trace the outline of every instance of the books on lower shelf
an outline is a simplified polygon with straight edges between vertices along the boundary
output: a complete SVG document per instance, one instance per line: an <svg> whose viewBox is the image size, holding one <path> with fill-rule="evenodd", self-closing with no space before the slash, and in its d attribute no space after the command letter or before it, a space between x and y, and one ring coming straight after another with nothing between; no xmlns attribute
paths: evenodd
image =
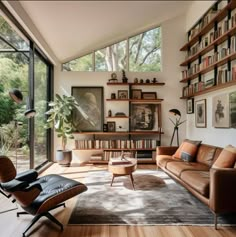
<svg viewBox="0 0 236 237"><path fill-rule="evenodd" d="M128 160L127 159L118 157L119 158L110 158L109 164L110 163L112 165L117 165L126 164L130 164L132 163Z"/></svg>
<svg viewBox="0 0 236 237"><path fill-rule="evenodd" d="M157 144L157 140L149 139L143 139L141 140L75 140L75 149L115 149L113 148L122 149L151 149L156 148Z"/></svg>

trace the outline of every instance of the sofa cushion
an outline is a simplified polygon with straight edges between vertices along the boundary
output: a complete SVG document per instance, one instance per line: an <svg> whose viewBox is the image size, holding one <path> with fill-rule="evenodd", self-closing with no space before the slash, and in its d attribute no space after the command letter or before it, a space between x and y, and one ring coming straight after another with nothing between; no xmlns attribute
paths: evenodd
<svg viewBox="0 0 236 237"><path fill-rule="evenodd" d="M177 161L182 162L181 160L173 158L172 156L166 155L157 155L156 158L156 162L158 166L162 168L166 168L166 164L169 162Z"/></svg>
<svg viewBox="0 0 236 237"><path fill-rule="evenodd" d="M214 163L212 167L213 168L233 168L235 164L236 160L236 148L231 145L227 145L222 151L217 159Z"/></svg>
<svg viewBox="0 0 236 237"><path fill-rule="evenodd" d="M208 165L210 168L213 162L214 157L216 149L216 147L214 146L203 144L201 144L198 149L198 151L196 157L196 161L203 164Z"/></svg>
<svg viewBox="0 0 236 237"><path fill-rule="evenodd" d="M174 161L172 162L168 162L166 166L167 169L175 175L180 177L181 173L186 170L193 170L208 171L209 169L209 167L203 164L194 162L178 162Z"/></svg>
<svg viewBox="0 0 236 237"><path fill-rule="evenodd" d="M197 153L198 149L198 147L201 143L201 141L194 141L187 139L185 139L177 150L173 156L175 158L183 159L185 161L191 162L195 160L195 157Z"/></svg>
<svg viewBox="0 0 236 237"><path fill-rule="evenodd" d="M209 171L183 171L180 176L181 180L198 192L202 195L206 197L209 197L209 184L210 182Z"/></svg>

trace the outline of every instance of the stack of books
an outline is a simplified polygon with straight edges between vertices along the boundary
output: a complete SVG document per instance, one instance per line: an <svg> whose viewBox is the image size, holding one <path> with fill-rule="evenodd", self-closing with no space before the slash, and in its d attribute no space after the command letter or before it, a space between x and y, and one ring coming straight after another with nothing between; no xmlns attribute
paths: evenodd
<svg viewBox="0 0 236 237"><path fill-rule="evenodd" d="M127 164L131 164L131 162L125 158L110 158L109 164L110 163L112 165L116 165Z"/></svg>

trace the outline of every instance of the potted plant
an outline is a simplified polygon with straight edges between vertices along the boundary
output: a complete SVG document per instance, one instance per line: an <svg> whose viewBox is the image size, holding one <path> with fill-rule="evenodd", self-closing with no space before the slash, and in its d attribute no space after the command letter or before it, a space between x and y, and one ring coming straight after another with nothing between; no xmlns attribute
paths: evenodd
<svg viewBox="0 0 236 237"><path fill-rule="evenodd" d="M67 149L66 148L67 140L69 139L73 139L74 137L72 133L73 131L72 114L72 110L76 108L78 105L74 97L72 96L68 96L64 95L61 97L60 95L56 94L55 99L55 101L49 103L50 110L46 112L46 116L47 114L49 116L47 120L45 128L55 128L56 133L58 138L61 138L61 145L62 149L61 150L57 150L56 155L56 159L60 165L65 166L70 166L70 165L72 158L72 151Z"/></svg>

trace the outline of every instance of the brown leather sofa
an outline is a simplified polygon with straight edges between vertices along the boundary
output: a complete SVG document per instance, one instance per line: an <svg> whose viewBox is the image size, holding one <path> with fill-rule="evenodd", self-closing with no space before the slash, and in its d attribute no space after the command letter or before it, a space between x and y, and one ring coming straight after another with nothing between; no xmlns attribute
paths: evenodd
<svg viewBox="0 0 236 237"><path fill-rule="evenodd" d="M236 212L236 165L232 168L211 168L213 163L214 163L223 149L223 148L213 146L205 144L201 144L198 149L195 160L194 162L186 162L180 159L173 158L172 156L176 151L178 147L157 147L156 160L157 166L181 184L194 195L209 207L214 214L214 220L216 230L217 228L217 216L220 214Z"/></svg>

